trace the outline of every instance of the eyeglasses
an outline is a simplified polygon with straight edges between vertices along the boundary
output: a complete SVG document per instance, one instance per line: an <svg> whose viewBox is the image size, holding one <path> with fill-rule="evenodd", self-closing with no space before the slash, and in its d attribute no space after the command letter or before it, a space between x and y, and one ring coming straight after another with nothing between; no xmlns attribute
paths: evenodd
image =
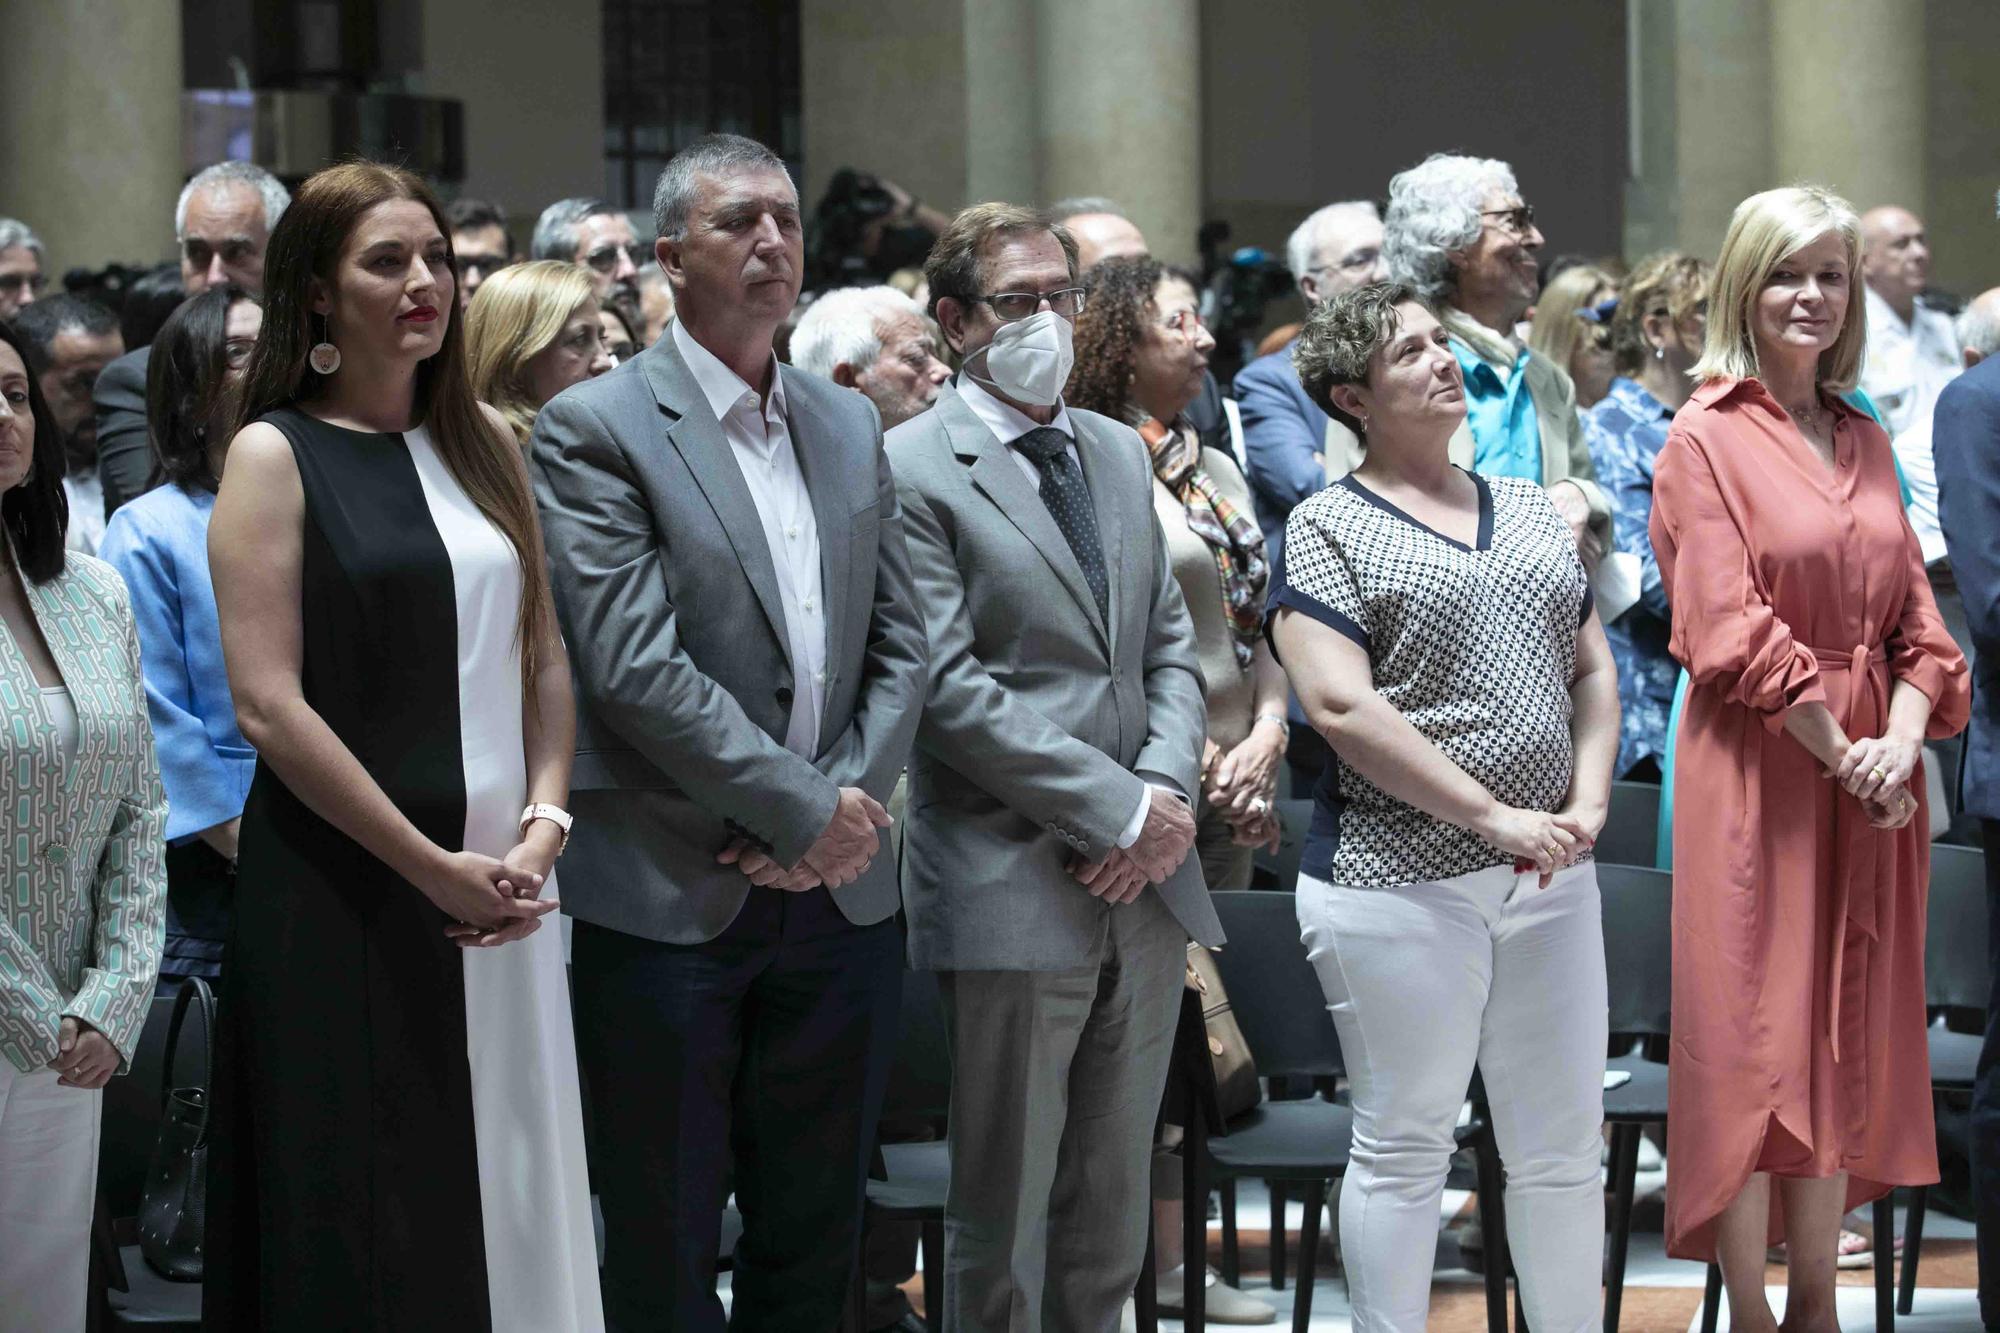
<svg viewBox="0 0 2000 1333"><path fill-rule="evenodd" d="M38 295L44 290L46 283L45 276L38 272L0 273L0 291L11 292L18 294L29 293Z"/></svg>
<svg viewBox="0 0 2000 1333"><path fill-rule="evenodd" d="M600 274L610 274L616 272L621 257L638 267L640 259L639 249L636 244L611 243L593 250L584 257L583 263Z"/></svg>
<svg viewBox="0 0 2000 1333"><path fill-rule="evenodd" d="M1535 210L1532 205L1524 204L1513 208L1493 210L1481 210L1480 217L1501 218L1501 224L1518 236L1525 236L1535 226Z"/></svg>
<svg viewBox="0 0 2000 1333"><path fill-rule="evenodd" d="M1351 273L1365 272L1375 267L1380 258L1380 247L1366 247L1352 252L1329 264L1322 265L1312 272L1318 273L1335 271Z"/></svg>
<svg viewBox="0 0 2000 1333"><path fill-rule="evenodd" d="M225 343L224 352L226 366L230 369L243 369L247 364L254 348L254 340L230 339Z"/></svg>
<svg viewBox="0 0 2000 1333"><path fill-rule="evenodd" d="M1051 311L1060 316L1072 318L1081 312L1085 304L1087 289L1078 285L1045 293L1011 292L982 295L974 299L989 305L1002 322L1012 322L1029 317L1038 311L1045 300Z"/></svg>
<svg viewBox="0 0 2000 1333"><path fill-rule="evenodd" d="M506 256L497 254L461 253L456 257L461 274L477 273L483 277L488 276L507 266L509 261Z"/></svg>
<svg viewBox="0 0 2000 1333"><path fill-rule="evenodd" d="M1159 321L1160 327L1177 335L1191 343L1195 341L1196 332L1206 327L1198 312L1191 308L1178 311Z"/></svg>

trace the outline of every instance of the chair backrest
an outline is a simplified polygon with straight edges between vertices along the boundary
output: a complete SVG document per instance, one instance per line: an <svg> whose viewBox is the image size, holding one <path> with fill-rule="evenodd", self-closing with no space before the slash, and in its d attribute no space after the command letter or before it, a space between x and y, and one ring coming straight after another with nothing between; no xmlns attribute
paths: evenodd
<svg viewBox="0 0 2000 1333"><path fill-rule="evenodd" d="M1249 891L1216 893L1212 897L1228 942L1215 953L1219 975L1260 1076L1306 1075L1329 1076L1345 1072L1340 1046L1316 972L1307 957L1296 915L1295 895L1289 892Z"/></svg>
<svg viewBox="0 0 2000 1333"><path fill-rule="evenodd" d="M173 1007L172 995L154 997L126 1074L109 1081L102 1102L97 1182L114 1221L135 1216L164 1115L160 1094L166 1033ZM174 1083L177 1088L201 1081L201 1017L196 1007L184 1021Z"/></svg>
<svg viewBox="0 0 2000 1333"><path fill-rule="evenodd" d="M1670 873L1646 867L1599 863L1597 872L1601 895L1608 984L1610 1030L1614 1035L1663 1036L1669 1032L1671 1004L1672 880Z"/></svg>
<svg viewBox="0 0 2000 1333"><path fill-rule="evenodd" d="M1618 781L1612 782L1606 822L1598 837L1594 853L1598 863L1651 867L1655 865L1658 841L1658 822L1661 788L1658 784Z"/></svg>
<svg viewBox="0 0 2000 1333"><path fill-rule="evenodd" d="M1931 870L1925 956L1927 1005L1985 1011L1991 995L1989 948L1989 905L1985 874L1985 853L1978 849L1941 844L1931 845Z"/></svg>
<svg viewBox="0 0 2000 1333"><path fill-rule="evenodd" d="M904 971L897 1042L883 1109L884 1121L943 1120L950 1106L951 1066L944 1014L934 971Z"/></svg>
<svg viewBox="0 0 2000 1333"><path fill-rule="evenodd" d="M1279 847L1274 851L1260 847L1254 856L1253 887L1262 890L1275 890L1289 893L1295 891L1305 842L1313 812L1313 802L1308 799L1283 799L1275 803L1281 827Z"/></svg>

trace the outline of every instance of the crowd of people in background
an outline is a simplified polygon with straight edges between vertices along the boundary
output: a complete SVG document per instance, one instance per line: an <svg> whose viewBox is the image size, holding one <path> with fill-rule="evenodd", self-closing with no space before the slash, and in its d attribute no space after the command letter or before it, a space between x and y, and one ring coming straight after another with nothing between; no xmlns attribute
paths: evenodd
<svg viewBox="0 0 2000 1333"><path fill-rule="evenodd" d="M1210 893L1245 888L1302 803L1299 927L1344 1050L1355 1135L1338 1211L1356 1328L1420 1329L1458 1115L1477 1067L1506 1169L1513 1258L1529 1323L1553 1330L1598 1326L1606 976L1594 850L1614 780L1666 784L1676 937L1666 1247L1722 1266L1734 1328L1776 1329L1764 1295L1767 1247L1790 1264L1787 1328L1832 1329L1835 1269L1882 1244L1851 1212L1893 1188L1936 1181L1922 953L1929 840L2000 831L2000 432L2000 287L1960 303L1932 289L1923 219L1800 185L1747 198L1710 253L1553 257L1511 164L1442 152L1305 216L1283 250L1305 317L1244 346L1222 385L1210 290L1103 197L937 211L884 179L843 171L812 213L764 146L721 134L684 149L660 174L650 229L601 198L559 199L520 234L506 210L370 162L328 167L296 188L243 161L195 173L162 226L179 254L107 303L51 285L30 223L0 216L0 691L8 717L0 775L0 1330L83 1327L100 1089L129 1063L153 998L197 977L220 989L203 1279L206 1327L723 1328L717 1235L726 1200L739 1210L729 1328L833 1329L859 1270L870 1330L1112 1330L1127 1322L1152 1220L1162 1311L1200 1285L1211 1322L1271 1323L1274 1309L1182 1253L1176 1126L1157 1126L1189 947L1224 943ZM881 1226L860 1254L860 1197L879 1131L907 966L935 974L953 1061L943 1291L914 1313L915 1227ZM1968 1143L1986 1325L2000 1329L2000 1004L1992 1006Z"/></svg>

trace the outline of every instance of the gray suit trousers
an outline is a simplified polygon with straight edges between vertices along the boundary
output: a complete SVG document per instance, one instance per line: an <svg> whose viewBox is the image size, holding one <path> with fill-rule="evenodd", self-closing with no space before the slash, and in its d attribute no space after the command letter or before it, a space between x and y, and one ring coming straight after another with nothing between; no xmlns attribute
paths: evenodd
<svg viewBox="0 0 2000 1333"><path fill-rule="evenodd" d="M1149 889L1134 903L1110 911L1086 967L1057 971L962 970L938 973L955 1070L950 1119L954 1166L945 1220L946 1312L942 1327L964 1333L1115 1333L1143 1263L1149 1206L1152 1143L1179 1009L1188 935L1157 893Z"/></svg>

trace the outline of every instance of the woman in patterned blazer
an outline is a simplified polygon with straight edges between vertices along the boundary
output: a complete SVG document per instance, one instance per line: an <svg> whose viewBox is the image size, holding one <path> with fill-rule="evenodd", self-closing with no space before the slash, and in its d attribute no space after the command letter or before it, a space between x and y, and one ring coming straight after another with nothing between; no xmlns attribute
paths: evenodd
<svg viewBox="0 0 2000 1333"><path fill-rule="evenodd" d="M1319 784L1296 898L1302 933L1337 1027L1354 1098L1352 1162L1339 1205L1356 1329L1422 1329L1436 1232L1457 1117L1476 1063L1481 1071L1507 1176L1506 1205L1524 1306L1534 1328L1580 1330L1599 1326L1602 1207L1598 1162L1608 1018L1599 895L1589 849L1604 821L1619 722L1615 669L1569 529L1539 484L1453 467L1448 446L1466 411L1460 367L1437 316L1407 286L1380 283L1340 295L1314 309L1293 354L1307 392L1362 440L1365 458L1355 471L1294 509L1287 524L1283 581L1273 598L1272 637L1307 716L1334 754Z"/></svg>
<svg viewBox="0 0 2000 1333"><path fill-rule="evenodd" d="M12 329L0 321L0 688L0 1294L0 1330L70 1330L84 1327L101 1089L129 1061L148 1011L161 947L165 882L162 838L165 804L146 706L135 627L125 588L109 565L64 549L63 455L57 431Z"/></svg>

